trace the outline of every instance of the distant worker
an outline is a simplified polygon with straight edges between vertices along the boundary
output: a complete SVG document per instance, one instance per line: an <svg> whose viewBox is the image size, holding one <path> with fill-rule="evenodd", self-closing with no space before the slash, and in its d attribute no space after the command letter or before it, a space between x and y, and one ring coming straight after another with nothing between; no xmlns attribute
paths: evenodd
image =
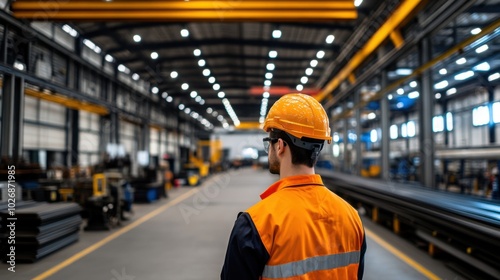
<svg viewBox="0 0 500 280"><path fill-rule="evenodd" d="M302 94L288 94L279 99L271 108L264 124L264 129L270 136L263 139L265 150L269 155L269 171L273 174L279 174L280 180L273 184L260 196L262 200L238 216L231 234L221 275L222 280L271 279L315 279L319 280L334 279L362 279L366 246L363 226L357 211L341 198L325 187L320 176L315 173L314 167L326 139L330 144L331 140L328 117L320 103L310 96Z"/></svg>

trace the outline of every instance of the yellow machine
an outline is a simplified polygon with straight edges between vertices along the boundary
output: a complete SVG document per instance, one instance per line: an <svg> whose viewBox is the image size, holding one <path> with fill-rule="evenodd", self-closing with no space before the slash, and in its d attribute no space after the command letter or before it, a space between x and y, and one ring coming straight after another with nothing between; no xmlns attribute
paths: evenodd
<svg viewBox="0 0 500 280"><path fill-rule="evenodd" d="M198 140L197 150L195 154L190 154L189 159L189 163L185 164L184 167L187 172L187 183L192 186L198 184L201 180L209 175L210 170L216 171L220 170L221 165L222 153L222 145L220 140Z"/></svg>
<svg viewBox="0 0 500 280"><path fill-rule="evenodd" d="M93 196L99 197L106 196L107 194L106 178L105 174L101 173L93 175Z"/></svg>

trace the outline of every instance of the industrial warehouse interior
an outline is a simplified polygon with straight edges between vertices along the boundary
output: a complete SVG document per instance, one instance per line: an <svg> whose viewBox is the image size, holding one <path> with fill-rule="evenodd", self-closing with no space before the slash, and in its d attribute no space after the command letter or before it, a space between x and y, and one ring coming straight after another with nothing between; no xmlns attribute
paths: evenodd
<svg viewBox="0 0 500 280"><path fill-rule="evenodd" d="M500 4L500 0L353 0L271 1L251 0L229 1L181 0L152 1L112 0L80 0L70 1L0 0L0 279L99 279L122 280L143 279L202 280L220 279L231 232L239 213L262 200L260 195L281 177L270 173L270 161L262 139L270 135L263 128L271 106L288 93L300 93L311 96L321 104L327 114L333 141L324 145L314 169L326 187L354 207L363 221L367 247L364 263L364 279L500 279Z"/></svg>

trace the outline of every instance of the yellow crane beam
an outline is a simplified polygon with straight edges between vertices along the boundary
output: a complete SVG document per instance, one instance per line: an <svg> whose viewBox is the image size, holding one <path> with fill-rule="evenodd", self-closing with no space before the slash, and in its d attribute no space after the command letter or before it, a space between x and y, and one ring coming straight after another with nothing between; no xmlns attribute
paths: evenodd
<svg viewBox="0 0 500 280"><path fill-rule="evenodd" d="M262 124L258 122L240 122L240 125L236 126L235 127L236 130L260 130L263 128L263 124Z"/></svg>
<svg viewBox="0 0 500 280"><path fill-rule="evenodd" d="M342 82L344 81L369 57L392 35L392 38L400 47L403 42L399 41L403 38L398 36L398 29L410 18L411 18L425 1L423 0L406 0L400 4L400 5L367 42L351 59L339 72L333 79L328 82L318 95L314 96L320 102L332 94L331 93L339 87Z"/></svg>
<svg viewBox="0 0 500 280"><path fill-rule="evenodd" d="M122 20L131 21L262 21L270 22L289 21L318 21L353 20L357 18L357 11L352 0L344 0L328 1L324 0L306 1L254 1L250 0L234 1L116 1L109 2L97 1L47 1L20 0L13 2L11 8L15 17L27 19L68 20L87 20L110 21Z"/></svg>
<svg viewBox="0 0 500 280"><path fill-rule="evenodd" d="M279 10L277 9L290 10L294 9L301 10L310 10L314 9L321 10L325 9L350 10L355 10L354 1L350 0L338 1L323 1L319 0L311 1L251 1L247 0L243 1L206 1L202 0L190 1L115 1L105 2L101 0L97 1L47 1L19 0L12 4L12 7L21 10L43 10L50 6L50 10L108 10L112 11L125 10L147 10L151 11L156 10L212 10L216 9L227 10Z"/></svg>

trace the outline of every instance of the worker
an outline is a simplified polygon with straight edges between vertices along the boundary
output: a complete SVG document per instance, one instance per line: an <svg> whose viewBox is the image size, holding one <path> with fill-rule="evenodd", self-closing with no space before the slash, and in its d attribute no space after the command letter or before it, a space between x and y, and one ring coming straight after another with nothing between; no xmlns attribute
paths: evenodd
<svg viewBox="0 0 500 280"><path fill-rule="evenodd" d="M278 174L280 179L260 195L262 200L239 215L232 230L221 274L222 280L291 279L362 279L366 246L363 226L357 211L341 198L326 188L320 176L316 174L314 167L325 140L331 143L331 136L327 114L319 102L306 94L287 94L282 97L272 106L264 123L264 129L270 136L263 139L265 150L268 154L269 170L272 174Z"/></svg>

